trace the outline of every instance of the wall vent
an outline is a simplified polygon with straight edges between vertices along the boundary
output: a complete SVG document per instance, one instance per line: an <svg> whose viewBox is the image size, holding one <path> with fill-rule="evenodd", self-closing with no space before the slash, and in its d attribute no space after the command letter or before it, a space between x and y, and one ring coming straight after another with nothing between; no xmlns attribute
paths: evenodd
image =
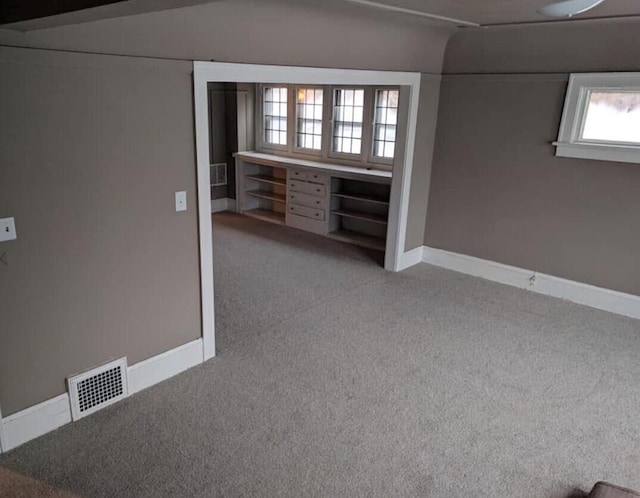
<svg viewBox="0 0 640 498"><path fill-rule="evenodd" d="M68 384L71 403L72 419L76 420L112 404L128 396L127 365L126 358L122 358L75 376L68 378Z"/></svg>
<svg viewBox="0 0 640 498"><path fill-rule="evenodd" d="M225 163L210 164L210 176L211 186L220 186L227 185L227 164Z"/></svg>

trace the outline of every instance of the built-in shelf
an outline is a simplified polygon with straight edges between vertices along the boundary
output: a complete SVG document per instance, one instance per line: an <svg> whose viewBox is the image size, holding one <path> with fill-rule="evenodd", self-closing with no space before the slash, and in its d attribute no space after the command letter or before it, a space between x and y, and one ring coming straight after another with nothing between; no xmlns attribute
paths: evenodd
<svg viewBox="0 0 640 498"><path fill-rule="evenodd" d="M246 192L247 194L256 197L260 198L274 201L284 203L286 202L286 194L279 194L266 190L251 190Z"/></svg>
<svg viewBox="0 0 640 498"><path fill-rule="evenodd" d="M369 196L362 194L352 194L348 193L334 192L332 196L340 198L348 199L366 202L389 206L389 198L386 199L377 197Z"/></svg>
<svg viewBox="0 0 640 498"><path fill-rule="evenodd" d="M285 213L281 213L269 210L263 209L258 208L245 211L244 212L245 215L265 221L282 225L286 224L285 223Z"/></svg>
<svg viewBox="0 0 640 498"><path fill-rule="evenodd" d="M384 251L385 249L386 242L384 238L371 236L360 233L342 229L326 234L328 237L336 240L376 250Z"/></svg>
<svg viewBox="0 0 640 498"><path fill-rule="evenodd" d="M331 214L339 216L346 217L363 220L386 225L387 223L387 216L380 215L371 213L347 210L342 209L340 210L332 210Z"/></svg>
<svg viewBox="0 0 640 498"><path fill-rule="evenodd" d="M246 178L260 182L276 185L286 186L286 178L279 178L267 175L261 174L256 174L254 175L246 175Z"/></svg>

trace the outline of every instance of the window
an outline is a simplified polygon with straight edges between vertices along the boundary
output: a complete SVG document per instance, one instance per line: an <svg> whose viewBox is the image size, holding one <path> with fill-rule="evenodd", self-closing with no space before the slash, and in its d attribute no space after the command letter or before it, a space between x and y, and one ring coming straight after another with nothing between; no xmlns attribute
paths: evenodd
<svg viewBox="0 0 640 498"><path fill-rule="evenodd" d="M263 128L264 134L263 139L265 144L282 145L287 145L287 87L264 87L263 102Z"/></svg>
<svg viewBox="0 0 640 498"><path fill-rule="evenodd" d="M398 123L406 119L399 103L403 95L399 87L373 86L336 86L308 83L304 84L257 84L257 95L262 97L256 109L256 142L259 150L263 148L265 152L276 151L289 156L312 155L322 161L333 162L350 166L386 170L392 169L397 149L396 144L399 139Z"/></svg>
<svg viewBox="0 0 640 498"><path fill-rule="evenodd" d="M399 90L380 89L376 90L373 137L373 156L381 158L393 159L395 151L396 132L398 120L398 114Z"/></svg>
<svg viewBox="0 0 640 498"><path fill-rule="evenodd" d="M332 151L347 154L360 154L362 149L364 111L364 89L335 89L334 94L333 117L333 140Z"/></svg>
<svg viewBox="0 0 640 498"><path fill-rule="evenodd" d="M569 83L558 141L554 143L557 156L640 163L640 73L600 73L571 75Z"/></svg>
<svg viewBox="0 0 640 498"><path fill-rule="evenodd" d="M315 150L321 150L322 144L322 137L323 95L323 88L298 88L296 94L296 147Z"/></svg>
<svg viewBox="0 0 640 498"><path fill-rule="evenodd" d="M640 91L627 91L623 92L606 90L604 91L589 91L586 107L585 119L580 139L582 141L626 143L640 144Z"/></svg>

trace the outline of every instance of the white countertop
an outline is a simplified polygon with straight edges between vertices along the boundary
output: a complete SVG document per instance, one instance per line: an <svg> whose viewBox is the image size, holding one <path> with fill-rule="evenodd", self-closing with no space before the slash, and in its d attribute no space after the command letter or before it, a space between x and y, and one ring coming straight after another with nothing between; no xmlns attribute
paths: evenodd
<svg viewBox="0 0 640 498"><path fill-rule="evenodd" d="M351 178L361 178L380 183L390 183L392 176L391 171L386 171L349 166L320 162L297 158L281 156L257 152L237 152L233 156L247 161L259 164L288 167L286 166L325 172L333 176Z"/></svg>

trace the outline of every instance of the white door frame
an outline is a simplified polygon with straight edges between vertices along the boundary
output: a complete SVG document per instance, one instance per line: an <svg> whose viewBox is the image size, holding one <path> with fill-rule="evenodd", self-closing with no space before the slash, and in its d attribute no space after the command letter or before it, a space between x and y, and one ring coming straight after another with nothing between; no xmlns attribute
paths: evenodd
<svg viewBox="0 0 640 498"><path fill-rule="evenodd" d="M202 311L203 349L205 361L215 356L215 329L213 259L209 163L209 124L207 82L282 83L340 85L384 85L409 87L409 109L404 151L404 163L394 167L391 190L385 261L385 269L395 271L402 270L407 226L410 184L412 171L421 77L421 73L313 68L195 61L193 65L197 174Z"/></svg>

